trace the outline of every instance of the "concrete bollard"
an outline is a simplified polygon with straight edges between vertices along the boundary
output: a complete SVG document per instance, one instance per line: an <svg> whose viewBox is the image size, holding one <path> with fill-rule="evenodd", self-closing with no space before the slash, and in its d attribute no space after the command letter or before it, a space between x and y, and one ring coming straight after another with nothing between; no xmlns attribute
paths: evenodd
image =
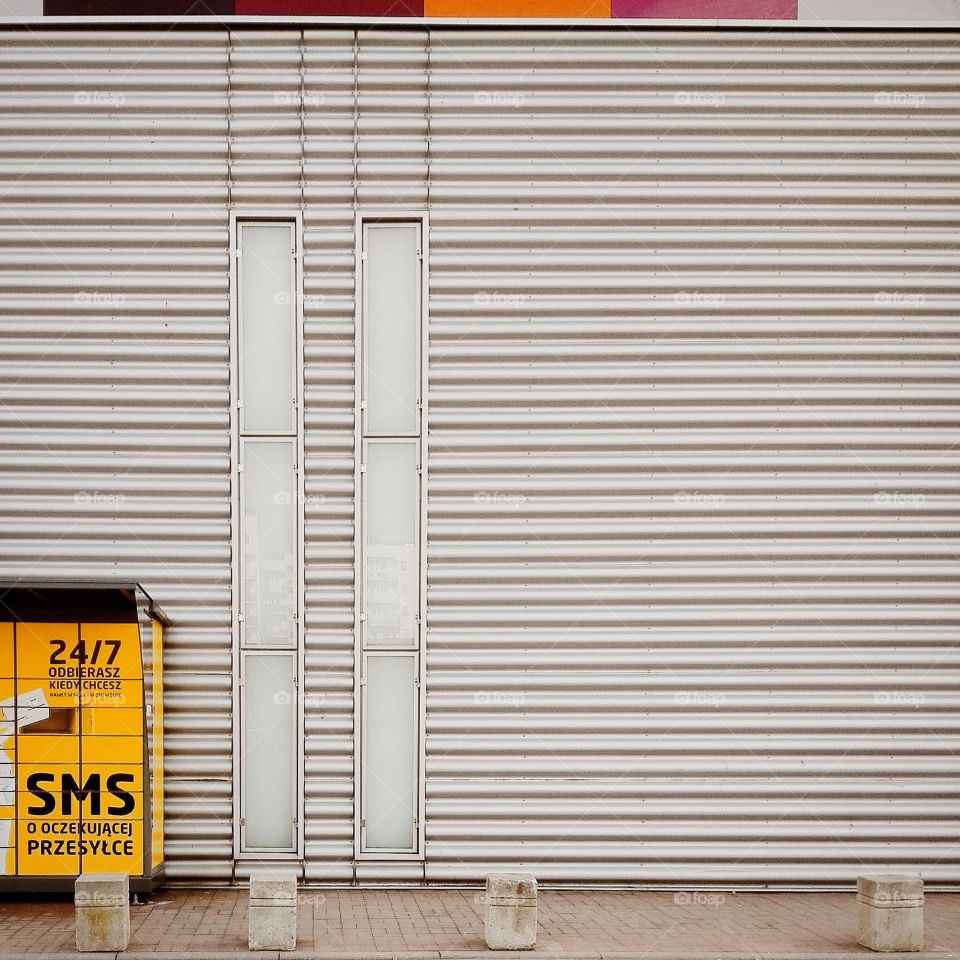
<svg viewBox="0 0 960 960"><path fill-rule="evenodd" d="M129 877L125 874L101 874L87 873L79 875L75 882L75 917L77 950L81 952L106 952L127 950L130 936Z"/></svg>
<svg viewBox="0 0 960 960"><path fill-rule="evenodd" d="M295 873L287 870L251 875L249 894L248 944L250 950L292 950L296 948L297 936L297 881Z"/></svg>
<svg viewBox="0 0 960 960"><path fill-rule="evenodd" d="M857 897L858 943L874 951L913 952L923 950L923 883L920 877L901 875L879 875L870 877L862 876L857 879Z"/></svg>
<svg viewBox="0 0 960 960"><path fill-rule="evenodd" d="M485 914L485 938L488 948L495 950L516 950L531 949L535 946L537 930L537 883L535 878L528 874L491 874L486 877Z"/></svg>

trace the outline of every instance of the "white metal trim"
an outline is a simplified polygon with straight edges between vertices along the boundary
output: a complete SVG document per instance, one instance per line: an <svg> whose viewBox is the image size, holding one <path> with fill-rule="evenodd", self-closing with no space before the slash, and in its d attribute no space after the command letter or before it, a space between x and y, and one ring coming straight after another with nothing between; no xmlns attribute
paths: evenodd
<svg viewBox="0 0 960 960"><path fill-rule="evenodd" d="M291 497L297 497L300 484L299 477L302 472L298 464L297 438L290 436L277 435L271 436L257 434L252 436L239 436L238 441L238 491L241 508L244 502L244 493L246 482L244 467L245 463L244 448L250 443L282 444L291 448L294 473L293 481L291 485ZM239 606L240 618L238 624L238 633L241 652L270 650L295 652L302 644L299 639L301 620L299 596L299 571L295 580L294 630L292 642L285 644L260 644L248 643L246 637L246 622L243 618L244 590L242 580L238 585ZM294 545L298 556L301 552L297 546L301 535L297 504L293 503L293 531ZM241 552L237 557L237 567L242 573L242 525L241 516L238 512L236 519L236 527L241 530Z"/></svg>
<svg viewBox="0 0 960 960"><path fill-rule="evenodd" d="M425 560L424 556L421 519L424 507L421 485L418 476L417 493L417 504L416 541L418 574L417 619L416 636L411 643L403 644L397 643L369 645L364 635L363 650L368 653L379 652L414 652L420 650L422 617L420 585L423 579L421 575ZM361 483L361 504L366 502L365 497L367 482L365 469L368 461L367 450L370 444L409 444L414 446L418 471L422 457L422 444L419 436L375 436L361 438L362 456ZM360 564L360 575L358 579L358 598L362 629L365 634L365 591L364 564ZM365 555L367 524L365 511L361 510L360 518L361 548L361 556Z"/></svg>
<svg viewBox="0 0 960 960"><path fill-rule="evenodd" d="M354 770L353 785L353 807L354 859L360 858L361 843L362 800L360 786L362 771L361 749L362 729L360 714L362 701L363 647L363 630L361 618L361 591L362 509L362 427L363 421L362 380L363 336L361 303L363 297L362 216L358 211L355 215L354 236L354 491L354 544L353 555L354 589L354 686L352 720Z"/></svg>
<svg viewBox="0 0 960 960"><path fill-rule="evenodd" d="M412 432L388 433L369 433L366 428L366 403L363 393L364 384L361 376L360 383L361 416L360 429L361 434L365 439L418 438L423 434L422 410L426 395L422 372L425 364L426 352L423 341L424 321L424 298L423 279L425 272L424 242L427 213L405 213L386 210L376 213L361 212L360 230L360 254L358 261L362 274L366 261L364 255L364 231L367 224L376 223L415 223L419 226L420 264L420 276L421 282L418 290L419 334L416 345L417 385L417 404L418 408L417 429ZM361 301L360 306L361 318L366 307L364 290L361 284ZM365 369L365 352L357 358L360 364L359 371ZM366 343L362 345L365 351Z"/></svg>
<svg viewBox="0 0 960 960"><path fill-rule="evenodd" d="M230 526L231 642L232 695L231 699L232 773L232 851L234 860L238 857L241 846L241 817L240 802L242 778L240 768L241 759L239 746L242 727L240 716L241 691L240 620L239 558L240 554L239 507L240 503L239 482L239 386L238 382L239 324L238 295L237 214L230 210L228 229L230 304L228 353L230 366L228 390L229 401L230 459L229 463L231 522Z"/></svg>
<svg viewBox="0 0 960 960"><path fill-rule="evenodd" d="M297 507L295 511L296 537L297 582L296 615L297 619L296 710L296 773L297 777L295 834L298 859L303 860L305 853L304 822L305 814L305 708L303 691L305 674L306 639L305 634L305 569L306 563L305 498L305 356L303 207L294 213L295 229L295 290L296 358L294 383L296 391L295 404L296 447L295 454Z"/></svg>
<svg viewBox="0 0 960 960"><path fill-rule="evenodd" d="M233 855L235 861L262 858L265 852L276 858L304 859L305 710L302 692L305 658L304 630L306 549L304 524L305 484L304 394L305 386L304 350L303 287L304 270L303 215L301 210L258 209L231 209L229 214L230 334L230 371L229 394L230 409L231 543L231 598L233 685L232 709L233 763ZM244 849L241 824L242 816L242 660L248 650L243 643L240 616L242 612L242 593L240 580L241 538L239 518L242 479L240 451L243 439L294 442L295 493L294 526L297 565L295 613L296 621L295 644L288 647L254 648L252 652L288 652L296 655L295 691L296 698L295 739L295 851L283 852ZM239 302L238 263L239 225L245 222L283 223L291 226L294 251L294 342L295 433L266 435L255 432L241 437L240 397Z"/></svg>
<svg viewBox="0 0 960 960"><path fill-rule="evenodd" d="M242 253L240 238L241 227L246 224L281 225L288 227L294 252L293 291L293 318L295 326L294 335L291 339L291 362L292 384L297 396L291 398L293 406L289 429L275 431L249 430L245 427L241 385L245 378L243 355L238 339L237 349L238 365L238 430L244 436L262 436L267 437L284 436L295 437L299 424L298 411L302 391L298 374L302 365L302 351L299 346L299 330L302 325L301 311L302 307L302 288L299 282L299 265L302 259L299 226L301 219L298 212L296 219L289 214L283 218L237 216L237 256ZM237 318L243 307L241 289L238 282L237 291Z"/></svg>
<svg viewBox="0 0 960 960"><path fill-rule="evenodd" d="M242 785L246 753L243 747L245 738L243 721L246 706L243 694L247 659L251 657L282 656L293 661L294 677L294 695L298 703L302 699L299 695L299 679L296 673L297 667L297 651L291 648L262 648L242 650L240 659L242 670L239 686L241 694L239 704L241 737L240 742L240 779ZM295 819L293 833L294 844L291 848L251 847L246 845L244 839L245 829L241 796L237 796L239 812L240 832L240 848L237 854L237 860L256 860L268 855L270 859L297 859L300 855L299 836L301 832L299 821ZM295 716L291 759L295 767L298 755L302 755L297 720ZM291 812L296 819L303 792L299 783L294 784Z"/></svg>
<svg viewBox="0 0 960 960"><path fill-rule="evenodd" d="M422 750L420 745L422 730L419 708L422 699L419 679L422 658L419 650L414 648L394 649L380 649L363 651L362 666L364 680L367 675L366 662L371 657L399 656L412 658L415 687L414 695L417 699L415 706L415 714L417 718L417 728L414 739L414 747L418 754L415 760L418 779ZM387 848L358 849L357 859L364 862L390 860L419 861L422 857L420 838L423 818L419 803L420 784L418 784L413 835L414 848L408 851L399 849ZM366 696L363 694L361 702L361 753L365 753L366 741ZM366 820L366 805L365 774L361 771L360 789L361 805L358 823ZM365 823L360 828L361 839L365 836Z"/></svg>
<svg viewBox="0 0 960 960"><path fill-rule="evenodd" d="M418 851L425 859L426 781L425 739L426 727L426 654L427 640L428 498L429 423L428 419L429 375L429 286L430 282L429 251L430 221L428 211L421 216L421 251L420 274L421 281L420 378L420 436L419 449L420 489L420 541L419 656L417 662L417 685L419 701L418 762Z"/></svg>
<svg viewBox="0 0 960 960"><path fill-rule="evenodd" d="M423 860L425 853L425 748L426 702L423 676L426 610L426 511L427 451L426 438L429 259L429 215L427 211L373 208L356 211L354 224L355 270L354 290L355 376L354 480L355 484L354 547L354 745L354 854L357 861L384 860ZM364 643L362 565L364 534L363 498L365 450L364 443L369 440L417 441L420 474L419 495L420 504L418 542L419 607L415 670L417 694L417 822L415 851L364 851L361 824L363 817L364 694L365 656L369 652L414 652L413 648L378 647L368 652ZM366 437L364 427L363 380L364 336L363 324L364 302L364 225L373 222L417 222L420 230L420 259L418 363L418 435Z"/></svg>

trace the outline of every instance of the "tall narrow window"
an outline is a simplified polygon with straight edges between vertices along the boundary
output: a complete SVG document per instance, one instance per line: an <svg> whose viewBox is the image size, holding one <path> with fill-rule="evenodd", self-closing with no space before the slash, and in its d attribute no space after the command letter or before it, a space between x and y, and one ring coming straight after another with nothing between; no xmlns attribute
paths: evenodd
<svg viewBox="0 0 960 960"><path fill-rule="evenodd" d="M421 722L422 619L423 578L422 533L424 477L422 343L424 324L424 223L421 219L359 219L361 245L358 344L359 396L357 452L359 491L357 542L357 617L360 706L358 853L367 857L407 857L420 855L422 845Z"/></svg>
<svg viewBox="0 0 960 960"><path fill-rule="evenodd" d="M238 591L237 610L239 645L239 854L293 855L298 851L298 770L299 576L300 504L298 476L299 424L297 273L297 231L295 221L271 222L236 220L236 275L238 436L236 446L239 486L236 546Z"/></svg>

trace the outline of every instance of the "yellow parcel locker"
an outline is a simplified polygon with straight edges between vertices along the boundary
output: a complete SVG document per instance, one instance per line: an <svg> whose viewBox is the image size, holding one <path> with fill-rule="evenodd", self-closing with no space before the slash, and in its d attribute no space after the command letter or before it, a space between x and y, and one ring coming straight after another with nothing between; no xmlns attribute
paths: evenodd
<svg viewBox="0 0 960 960"><path fill-rule="evenodd" d="M77 623L20 622L15 624L15 665L17 684L17 704L19 710L74 708L79 705L81 683L78 659L79 628ZM27 726L21 722L20 730Z"/></svg>
<svg viewBox="0 0 960 960"><path fill-rule="evenodd" d="M7 699L2 696L6 688L6 684L13 680L14 675L13 623L0 621L0 699ZM0 702L0 710L2 710L2 702Z"/></svg>
<svg viewBox="0 0 960 960"><path fill-rule="evenodd" d="M18 877L32 877L53 878L72 875L81 870L80 849L80 804L72 800L69 807L59 808L56 803L59 796L56 786L46 777L70 776L70 771L47 767L31 767L24 776L33 783L34 790L18 792L17 815L17 842L16 856Z"/></svg>
<svg viewBox="0 0 960 960"><path fill-rule="evenodd" d="M81 732L84 738L92 736L117 736L142 737L144 721L144 712L142 705L137 707L123 707L104 709L86 706L82 707L80 713Z"/></svg>
<svg viewBox="0 0 960 960"><path fill-rule="evenodd" d="M84 871L128 873L132 891L148 891L163 875L163 821L162 638L167 619L141 587L134 583L17 583L1 584L8 616L0 625L0 888L23 891L71 888L77 875Z"/></svg>

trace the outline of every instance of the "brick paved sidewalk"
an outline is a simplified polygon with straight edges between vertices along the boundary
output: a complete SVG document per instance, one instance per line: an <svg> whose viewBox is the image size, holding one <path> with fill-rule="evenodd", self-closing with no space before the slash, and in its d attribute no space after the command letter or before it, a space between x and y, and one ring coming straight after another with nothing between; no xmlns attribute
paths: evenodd
<svg viewBox="0 0 960 960"><path fill-rule="evenodd" d="M566 892L545 890L540 893L539 940L532 957L571 958L634 954L738 955L871 953L855 945L855 894L726 893ZM358 890L352 889L302 889L300 894L298 952L362 955L418 952L426 960L428 953L484 952L481 891L457 889ZM246 951L246 890L178 890L156 893L147 904L131 906L132 936L129 951L216 953ZM74 951L73 903L67 900L0 901L0 954L54 954ZM960 959L960 894L926 894L926 953L943 951Z"/></svg>

